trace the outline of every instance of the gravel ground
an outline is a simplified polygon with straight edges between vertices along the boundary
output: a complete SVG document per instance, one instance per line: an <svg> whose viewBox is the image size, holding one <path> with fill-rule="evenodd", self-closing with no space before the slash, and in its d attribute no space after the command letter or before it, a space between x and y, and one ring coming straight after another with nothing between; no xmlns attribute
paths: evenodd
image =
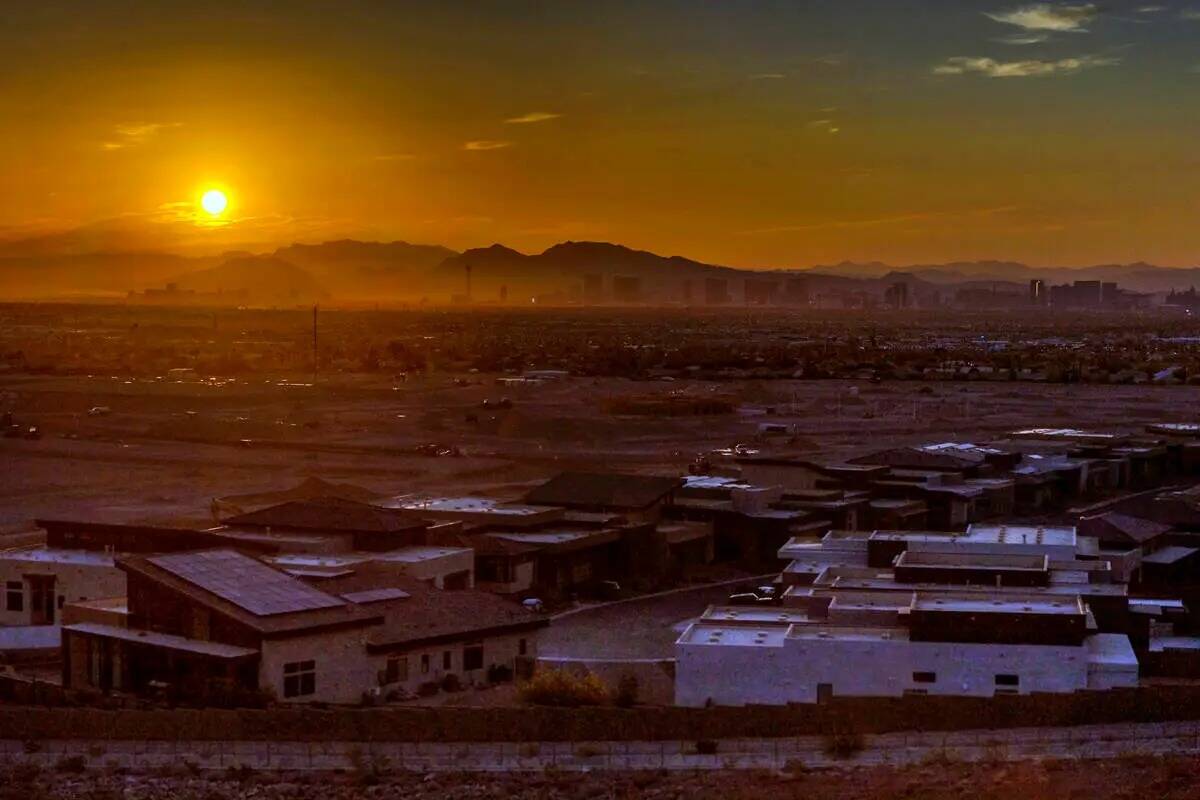
<svg viewBox="0 0 1200 800"><path fill-rule="evenodd" d="M1200 762L1195 759L1166 759L1133 757L1101 762L1037 762L997 765L932 762L915 767L761 773L668 774L664 773L604 774L437 775L399 774L312 775L298 779L259 773L209 779L182 774L124 775L104 773L73 773L62 768L51 772L0 769L0 800L149 800L154 797L187 800L232 800L236 798L348 800L354 798L556 800L743 800L756 799L852 800L856 798L934 800L959 800L968 795L974 800L1127 800L1200 798Z"/></svg>

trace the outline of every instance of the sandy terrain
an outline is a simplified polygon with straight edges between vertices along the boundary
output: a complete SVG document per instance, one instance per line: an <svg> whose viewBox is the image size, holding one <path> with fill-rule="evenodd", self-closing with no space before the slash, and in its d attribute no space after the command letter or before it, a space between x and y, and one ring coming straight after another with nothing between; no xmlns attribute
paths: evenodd
<svg viewBox="0 0 1200 800"><path fill-rule="evenodd" d="M914 767L808 771L781 774L716 772L697 774L661 773L610 774L562 773L490 775L418 774L277 776L252 773L227 779L188 777L185 768L173 775L81 775L62 770L52 772L0 771L0 800L111 798L200 798L216 800L250 797L304 800L308 798L484 798L499 800L638 800L759 800L763 798L818 800L897 799L958 800L966 795L981 800L1083 800L1181 800L1200 797L1200 763L1194 759L1129 757L1111 761L1081 762L1058 761L993 764L930 763Z"/></svg>
<svg viewBox="0 0 1200 800"><path fill-rule="evenodd" d="M755 444L759 423L767 421L796 426L797 440L775 445L835 459L894 444L990 438L1024 426L1073 426L1136 431L1150 421L1193 419L1200 404L1200 387L1019 384L819 381L659 382L582 378L515 387L497 387L493 375L436 376L405 381L349 376L309 382L274 378L178 382L115 377L11 377L0 383L0 397L19 423L40 425L45 437L38 441L0 439L0 525L13 526L38 516L87 515L114 521L208 520L212 497L284 488L308 476L351 482L385 493L475 492L510 498L539 480L566 468L609 468L682 473L695 454L739 443ZM685 417L616 416L605 409L610 399L672 393L732 396L740 406L735 414ZM456 446L462 456L433 457L416 454L413 448L429 443ZM512 409L484 408L502 397L511 399ZM87 414L97 406L110 410L100 417Z"/></svg>

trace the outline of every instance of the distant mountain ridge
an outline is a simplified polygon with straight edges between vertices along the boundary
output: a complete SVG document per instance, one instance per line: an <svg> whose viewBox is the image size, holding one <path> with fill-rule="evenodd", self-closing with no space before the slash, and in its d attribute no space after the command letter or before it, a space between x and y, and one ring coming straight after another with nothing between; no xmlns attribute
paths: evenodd
<svg viewBox="0 0 1200 800"><path fill-rule="evenodd" d="M185 287L218 284L253 288L255 296L279 298L323 297L338 301L441 301L466 292L469 280L474 300L493 301L501 291L522 295L578 296L585 280L598 280L610 288L615 277L635 279L650 297L665 287L685 285L698 300L707 278L725 279L740 286L743 279L805 277L810 292L859 289L877 293L892 282L905 282L921 296L937 292L949 297L958 287L987 288L1007 292L1021 291L1035 277L1052 284L1083 280L1112 280L1133 291L1158 293L1200 286L1200 268L1167 268L1145 263L1095 265L1082 268L1034 267L1018 262L992 260L897 266L879 262L846 262L802 268L747 269L707 263L680 256L665 256L608 242L561 242L539 253L524 253L500 244L460 252L438 245L344 239L316 244L291 244L260 255L244 252L194 258L162 252L107 252L42 255L26 243L9 247L0 242L0 296L11 298L61 297L85 294L121 294L173 282ZM257 277L239 276L238 271L259 272ZM279 280L278 292L269 284Z"/></svg>

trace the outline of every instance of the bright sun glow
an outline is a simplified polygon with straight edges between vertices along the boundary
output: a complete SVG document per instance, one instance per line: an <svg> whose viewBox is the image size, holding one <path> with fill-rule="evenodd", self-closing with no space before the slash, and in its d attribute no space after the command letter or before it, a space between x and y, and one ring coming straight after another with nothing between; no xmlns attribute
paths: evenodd
<svg viewBox="0 0 1200 800"><path fill-rule="evenodd" d="M204 193L201 199L201 204L204 210L211 215L217 216L224 212L227 206L227 199L224 193L216 189L212 189Z"/></svg>

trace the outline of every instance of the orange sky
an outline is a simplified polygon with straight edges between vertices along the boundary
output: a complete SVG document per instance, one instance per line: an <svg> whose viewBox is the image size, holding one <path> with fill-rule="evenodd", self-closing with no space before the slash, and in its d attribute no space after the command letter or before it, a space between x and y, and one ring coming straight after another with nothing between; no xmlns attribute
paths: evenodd
<svg viewBox="0 0 1200 800"><path fill-rule="evenodd" d="M907 263L992 258L1067 265L1142 260L1171 265L1193 264L1200 244L1195 181L1200 123L1200 15L1184 4L1132 5L1126 13L1083 4L1003 4L971 0L713 1L476 2L204 3L180 11L174 3L97 1L8 4L0 15L0 240L72 232L87 247L206 251L343 237L411 240L461 248L500 242L529 252L566 239L599 239L738 266L804 266L850 259ZM231 203L224 225L196 225L199 193L211 185L227 187Z"/></svg>

